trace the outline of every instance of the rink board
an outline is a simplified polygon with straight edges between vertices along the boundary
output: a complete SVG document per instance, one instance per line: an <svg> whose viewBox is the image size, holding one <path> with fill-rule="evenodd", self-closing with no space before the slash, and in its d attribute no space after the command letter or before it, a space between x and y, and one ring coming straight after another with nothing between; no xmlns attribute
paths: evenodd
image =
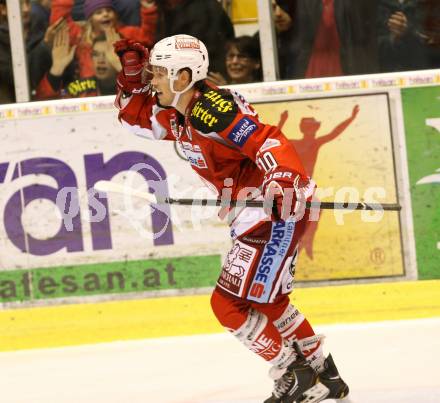
<svg viewBox="0 0 440 403"><path fill-rule="evenodd" d="M53 102L14 106L0 114L1 141L4 152L0 161L0 208L2 218L0 222L0 300L4 303L55 301L62 303L67 299L126 294L132 295L173 290L177 296L182 288L189 293L194 289L212 286L217 278L223 255L230 245L229 230L217 217L217 208L177 207L153 210L140 199L126 199L123 195L111 194L101 197L94 192L93 185L99 179L110 179L116 182L130 181L130 187L147 187L147 179L163 179L164 191L176 197L213 197L213 193L206 188L187 163L177 155L172 142L150 142L129 133L121 127L112 103L108 98L94 100L68 100L62 104ZM63 188L73 190L70 194L58 199ZM168 267L175 269L172 280L164 269ZM139 166L138 171L128 171L131 166Z"/></svg>
<svg viewBox="0 0 440 403"><path fill-rule="evenodd" d="M148 191L148 180L161 178L165 191L173 197L213 197L213 193L203 185L171 142L150 142L127 133L118 122L112 97L95 98L0 106L1 145L4 152L0 161L0 296L3 307L86 302L123 298L137 298L198 293L214 285L224 257L231 245L227 226L219 220L216 208L172 207L165 211L151 210L140 200L128 200L120 195L95 195L92 185L101 178L118 182L129 181L131 185ZM296 279L313 284L417 278L416 272L411 210L405 174L404 132L400 96L400 86L432 85L440 82L439 73L427 73L423 75L396 75L389 78L346 78L239 86L238 90L253 102L264 120L276 125L285 110L288 114L283 130L291 141L301 140L301 118L313 118L322 123L316 135L318 141L349 117L355 105L359 105L359 115L338 137L322 145L316 155L313 175L321 188L330 189L339 201L349 194L348 187L365 199L388 202L400 202L404 208L401 213L386 213L379 222L368 222L372 213L351 213L338 216L326 211L322 215L312 241L301 253ZM67 185L72 192L57 205L54 200ZM75 216L62 219L63 207L78 212ZM366 194L370 188L383 188L384 194ZM141 166L136 172L127 171L131 165Z"/></svg>
<svg viewBox="0 0 440 403"><path fill-rule="evenodd" d="M419 278L424 279L439 278L440 269L440 216L439 212L440 200L440 87L430 87L426 88L402 89L402 101L404 114L408 161L414 220L414 227L417 255Z"/></svg>
<svg viewBox="0 0 440 403"><path fill-rule="evenodd" d="M190 296L121 301L89 304L78 304L0 311L0 351L97 343L122 340L214 333L224 332L211 311L208 295ZM440 317L440 280L427 281L399 282L296 289L292 295L292 301L307 317L314 325L437 317Z"/></svg>
<svg viewBox="0 0 440 403"><path fill-rule="evenodd" d="M303 158L306 169L318 184L318 194L328 195L319 198L324 201L346 201L365 200L387 203L397 203L397 183L394 164L390 105L387 93L334 97L256 104L261 120L276 125L284 119L283 131ZM303 238L302 244L306 245L301 251L295 278L300 281L399 276L405 273L402 255L401 232L398 212L390 212L377 217L369 212L342 212L336 211L322 211L315 229L310 229ZM350 117L355 106L359 106L359 113L351 123L339 133L338 128ZM313 119L321 126L315 133L301 123Z"/></svg>

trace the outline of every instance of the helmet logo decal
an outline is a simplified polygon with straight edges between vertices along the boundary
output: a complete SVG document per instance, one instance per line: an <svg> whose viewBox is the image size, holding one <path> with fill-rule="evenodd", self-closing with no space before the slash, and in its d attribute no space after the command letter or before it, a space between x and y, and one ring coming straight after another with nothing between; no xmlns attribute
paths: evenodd
<svg viewBox="0 0 440 403"><path fill-rule="evenodd" d="M195 38L186 36L176 36L175 41L175 45L176 49L200 49L200 47L199 40Z"/></svg>

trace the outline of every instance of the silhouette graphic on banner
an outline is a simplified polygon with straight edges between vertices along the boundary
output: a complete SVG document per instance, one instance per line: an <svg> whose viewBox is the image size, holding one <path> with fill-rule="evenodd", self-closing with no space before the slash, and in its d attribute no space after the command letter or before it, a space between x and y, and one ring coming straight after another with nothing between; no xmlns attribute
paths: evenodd
<svg viewBox="0 0 440 403"><path fill-rule="evenodd" d="M299 126L300 130L303 135L302 139L288 139L297 151L303 163L307 174L313 178L314 171L320 148L325 144L332 141L342 134L355 119L359 111L359 106L355 104L350 117L339 124L329 133L320 137L316 137L318 131L322 123L318 121L313 117L303 117L300 122ZM313 260L313 245L314 239L318 226L319 219L310 222L303 236L299 246L299 252L304 248L309 258ZM280 116L278 127L281 131L288 118L288 112L286 109Z"/></svg>

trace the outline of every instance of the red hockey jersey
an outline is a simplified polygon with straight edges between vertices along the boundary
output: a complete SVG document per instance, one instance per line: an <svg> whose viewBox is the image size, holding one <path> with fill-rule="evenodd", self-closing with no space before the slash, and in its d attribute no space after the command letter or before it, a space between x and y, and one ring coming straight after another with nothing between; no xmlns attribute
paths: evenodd
<svg viewBox="0 0 440 403"><path fill-rule="evenodd" d="M205 82L198 88L183 117L175 108L162 108L153 95L135 94L125 99L119 93L115 102L119 110L119 118L123 125L137 135L154 140L169 140L178 142L192 167L211 189L215 190L220 197L225 186L232 189L231 200L262 197L258 190L262 184L265 173L274 168L306 177L305 171L296 150L277 127L260 122L256 111L240 94L232 90L220 89ZM254 224L267 217L260 208L252 220ZM241 233L252 226L247 225L237 232ZM248 193L248 189L255 189L251 197ZM310 195L315 185L311 183L310 190Z"/></svg>

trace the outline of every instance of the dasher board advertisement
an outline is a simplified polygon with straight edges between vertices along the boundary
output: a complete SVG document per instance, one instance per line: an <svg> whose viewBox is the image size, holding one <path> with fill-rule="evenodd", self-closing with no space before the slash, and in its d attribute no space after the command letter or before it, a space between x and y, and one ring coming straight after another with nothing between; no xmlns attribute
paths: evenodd
<svg viewBox="0 0 440 403"><path fill-rule="evenodd" d="M440 86L435 87L402 89L402 98L410 180L410 188L412 201L417 258L418 270L420 279L429 279L440 278Z"/></svg>
<svg viewBox="0 0 440 403"><path fill-rule="evenodd" d="M261 120L279 126L298 151L307 172L318 183L318 192L322 201L353 201L357 200L386 203L397 203L397 190L393 151L388 93L322 98L255 104ZM405 275L398 212L387 212L381 216L368 212L353 212L346 214L336 211L322 210L318 220L310 223L300 245L301 251L295 278L300 281L387 277Z"/></svg>

